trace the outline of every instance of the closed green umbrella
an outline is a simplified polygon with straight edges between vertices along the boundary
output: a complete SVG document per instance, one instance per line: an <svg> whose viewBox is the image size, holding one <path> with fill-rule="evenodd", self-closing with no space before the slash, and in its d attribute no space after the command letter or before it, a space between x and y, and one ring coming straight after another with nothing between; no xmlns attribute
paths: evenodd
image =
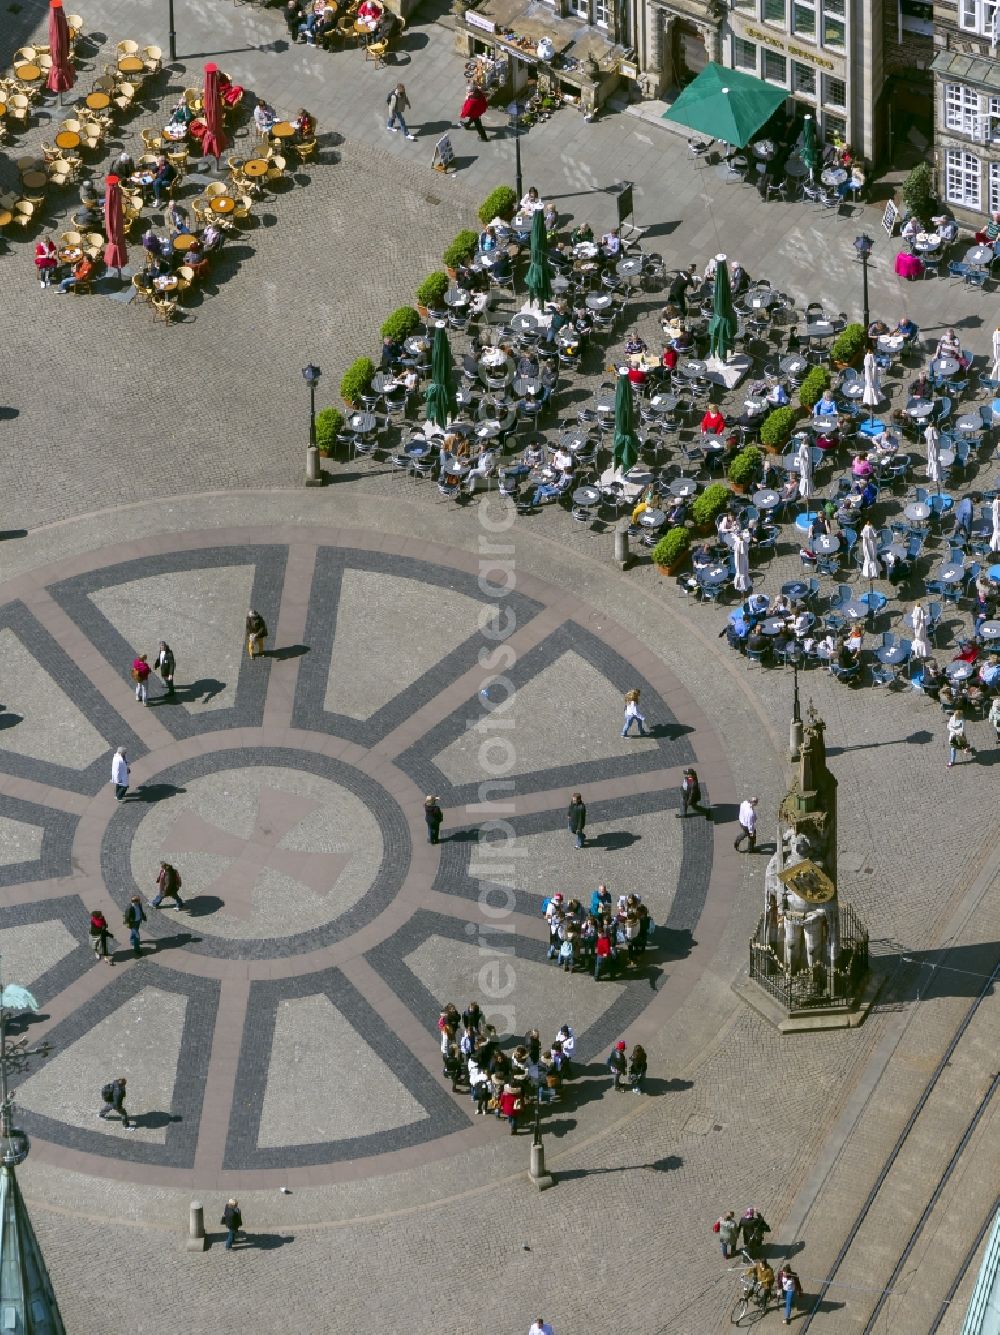
<svg viewBox="0 0 1000 1335"><path fill-rule="evenodd" d="M815 173L819 158L815 122L812 116L807 114L804 118L801 154L802 161L809 170L811 179L815 179Z"/></svg>
<svg viewBox="0 0 1000 1335"><path fill-rule="evenodd" d="M634 466L638 459L638 446L634 425L634 413L631 383L627 375L620 375L617 382L615 402L615 419L613 445L613 464L625 474Z"/></svg>
<svg viewBox="0 0 1000 1335"><path fill-rule="evenodd" d="M435 332L431 357L432 380L426 391L426 418L443 429L457 411L456 393L452 370L450 347L444 326L438 326Z"/></svg>
<svg viewBox="0 0 1000 1335"><path fill-rule="evenodd" d="M717 259L714 281L713 311L709 324L709 334L710 354L726 362L733 348L737 330L737 321L733 306L729 274L725 256L719 255Z"/></svg>
<svg viewBox="0 0 1000 1335"><path fill-rule="evenodd" d="M552 298L551 272L548 259L546 235L542 210L536 210L533 216L530 237L530 262L526 276L526 285L532 299L540 304Z"/></svg>

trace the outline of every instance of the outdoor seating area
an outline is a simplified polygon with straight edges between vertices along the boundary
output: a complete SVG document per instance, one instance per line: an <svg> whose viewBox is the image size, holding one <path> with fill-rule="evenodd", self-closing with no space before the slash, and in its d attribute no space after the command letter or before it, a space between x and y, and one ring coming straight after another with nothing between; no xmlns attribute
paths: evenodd
<svg viewBox="0 0 1000 1335"><path fill-rule="evenodd" d="M329 51L354 48L363 51L365 61L381 69L391 47L405 30L406 23L403 18L378 0L291 0L283 10L290 40Z"/></svg>

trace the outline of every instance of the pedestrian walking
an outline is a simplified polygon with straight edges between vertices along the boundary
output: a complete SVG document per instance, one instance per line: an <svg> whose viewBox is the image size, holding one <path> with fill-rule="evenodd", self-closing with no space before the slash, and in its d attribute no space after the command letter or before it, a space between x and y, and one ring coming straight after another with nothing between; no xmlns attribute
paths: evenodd
<svg viewBox="0 0 1000 1335"><path fill-rule="evenodd" d="M389 109L389 115L386 128L390 131L395 132L401 128L406 139L414 140L416 136L409 131L404 118L404 112L411 107L403 83L398 83L387 97L386 102Z"/></svg>
<svg viewBox="0 0 1000 1335"><path fill-rule="evenodd" d="M796 1299L802 1292L801 1282L797 1274L788 1264L781 1266L778 1277L784 1302L784 1312L783 1325L790 1325L792 1312L794 1308Z"/></svg>
<svg viewBox="0 0 1000 1335"><path fill-rule="evenodd" d="M633 723L637 723L639 736L646 736L645 723L645 718L639 710L639 703L640 693L639 689L633 688L625 694L624 725L621 735L624 739L629 734Z"/></svg>
<svg viewBox="0 0 1000 1335"><path fill-rule="evenodd" d="M259 612L251 608L248 612L245 625L247 648L248 655L252 658L264 656L264 643L269 633L264 619Z"/></svg>
<svg viewBox="0 0 1000 1335"><path fill-rule="evenodd" d="M586 807L579 791L572 794L567 813L569 831L575 836L577 849L583 848L585 843Z"/></svg>
<svg viewBox="0 0 1000 1335"><path fill-rule="evenodd" d="M174 695L175 656L166 641L160 641L157 655L154 665L166 686L166 693L168 698Z"/></svg>
<svg viewBox="0 0 1000 1335"><path fill-rule="evenodd" d="M618 1040L607 1059L607 1066L613 1077L613 1090L618 1091L623 1090L627 1087L628 1071L627 1044L622 1040Z"/></svg>
<svg viewBox="0 0 1000 1335"><path fill-rule="evenodd" d="M728 1211L713 1224L713 1232L718 1235L722 1254L725 1259L729 1259L731 1252L735 1254L735 1246L739 1231L739 1224L733 1211Z"/></svg>
<svg viewBox="0 0 1000 1335"><path fill-rule="evenodd" d="M230 1198L227 1203L220 1222L226 1227L227 1231L225 1246L226 1251L232 1249L238 1231L242 1229L242 1216L238 1201L234 1198Z"/></svg>
<svg viewBox="0 0 1000 1335"><path fill-rule="evenodd" d="M690 810L695 810L704 815L706 819L711 819L710 812L703 807L699 780L696 771L690 767L684 770L681 786L681 795L682 811L678 813L678 818L686 818Z"/></svg>
<svg viewBox="0 0 1000 1335"><path fill-rule="evenodd" d="M116 800L121 802L125 799L129 786L130 768L128 764L124 747L119 747L113 758L111 780L115 787Z"/></svg>
<svg viewBox="0 0 1000 1335"><path fill-rule="evenodd" d="M553 1328L543 1317L539 1316L534 1321L532 1325L529 1329L528 1335L554 1335Z"/></svg>
<svg viewBox="0 0 1000 1335"><path fill-rule="evenodd" d="M971 746L965 734L965 723L961 709L956 709L948 720L947 731L949 754L947 767L952 767L956 760L958 752L968 752L970 759L975 759L976 752Z"/></svg>
<svg viewBox="0 0 1000 1335"><path fill-rule="evenodd" d="M467 88L466 98L461 109L459 118L463 128L468 129L475 128L481 141L486 142L488 137L482 124L481 118L486 112L488 105L482 90L471 84Z"/></svg>
<svg viewBox="0 0 1000 1335"><path fill-rule="evenodd" d="M644 1091L644 1085L647 1069L647 1054L641 1045L636 1044L633 1048L629 1063L629 1081L632 1092L641 1095Z"/></svg>
<svg viewBox="0 0 1000 1335"><path fill-rule="evenodd" d="M135 685L135 699L144 705L148 704L148 695L147 684L151 669L148 663L146 654L141 654L133 660L131 671L131 677Z"/></svg>
<svg viewBox="0 0 1000 1335"><path fill-rule="evenodd" d="M749 1207L744 1211L740 1221L743 1243L747 1251L753 1256L761 1246L763 1241L764 1234L771 1232L770 1227L763 1215L754 1207Z"/></svg>
<svg viewBox="0 0 1000 1335"><path fill-rule="evenodd" d="M424 812L428 843L436 845L439 841L439 833L443 818L443 813L437 796L427 795L425 802Z"/></svg>
<svg viewBox="0 0 1000 1335"><path fill-rule="evenodd" d="M159 909L164 898L173 898L178 909L184 909L184 904L179 893L182 883L181 875L173 865L161 860L160 868L156 881L158 892L151 902L151 906L155 909Z"/></svg>
<svg viewBox="0 0 1000 1335"><path fill-rule="evenodd" d="M754 853L756 845L756 837L757 819L756 810L758 803L758 797L753 797L749 799L744 799L740 806L738 820L741 827L741 832L734 842L734 847L738 852L744 840L748 841L748 853Z"/></svg>
<svg viewBox="0 0 1000 1335"><path fill-rule="evenodd" d="M100 1091L103 1105L98 1115L102 1120L106 1120L109 1114L114 1112L119 1115L125 1129L132 1129L134 1124L130 1120L125 1107L126 1089L126 1077L121 1076L105 1084Z"/></svg>
<svg viewBox="0 0 1000 1335"><path fill-rule="evenodd" d="M113 939L108 922L102 911L94 909L90 916L89 928L96 963L103 957L112 967L115 962L109 951L108 942Z"/></svg>
<svg viewBox="0 0 1000 1335"><path fill-rule="evenodd" d="M146 918L139 895L133 895L130 900L124 915L124 922L129 930L129 938L135 959L141 958L140 929Z"/></svg>

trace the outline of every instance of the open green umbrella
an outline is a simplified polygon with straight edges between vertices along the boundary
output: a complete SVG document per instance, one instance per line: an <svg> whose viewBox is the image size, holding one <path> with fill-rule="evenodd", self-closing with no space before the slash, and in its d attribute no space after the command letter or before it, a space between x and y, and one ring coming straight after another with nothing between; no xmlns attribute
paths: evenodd
<svg viewBox="0 0 1000 1335"><path fill-rule="evenodd" d="M530 238L530 262L526 276L526 285L532 299L540 304L551 299L552 295L551 273L548 259L547 244L543 213L540 209L533 214Z"/></svg>
<svg viewBox="0 0 1000 1335"><path fill-rule="evenodd" d="M613 444L613 464L625 474L634 466L638 459L638 446L634 425L634 413L631 383L627 375L620 375L617 381L615 403L615 418Z"/></svg>
<svg viewBox="0 0 1000 1335"><path fill-rule="evenodd" d="M813 116L807 114L804 118L802 137L801 157L804 164L809 170L811 179L815 179L815 173L819 158L815 122Z"/></svg>
<svg viewBox="0 0 1000 1335"><path fill-rule="evenodd" d="M774 112L787 98L787 90L764 82L752 76L710 62L684 90L663 117L680 123L698 132L739 148L745 147Z"/></svg>
<svg viewBox="0 0 1000 1335"><path fill-rule="evenodd" d="M457 411L456 393L452 370L450 347L444 326L438 326L435 332L431 356L432 380L426 391L426 418L443 429Z"/></svg>
<svg viewBox="0 0 1000 1335"><path fill-rule="evenodd" d="M725 255L717 257L714 281L713 311L709 324L709 336L710 354L725 362L733 348L737 330L737 321L733 306L730 281Z"/></svg>

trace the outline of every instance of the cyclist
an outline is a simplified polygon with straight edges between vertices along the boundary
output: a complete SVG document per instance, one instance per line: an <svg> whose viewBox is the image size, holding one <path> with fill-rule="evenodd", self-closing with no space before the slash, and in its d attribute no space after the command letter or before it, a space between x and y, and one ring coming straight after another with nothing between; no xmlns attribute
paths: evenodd
<svg viewBox="0 0 1000 1335"><path fill-rule="evenodd" d="M747 1279L753 1278L763 1309L766 1310L772 1296L775 1280L775 1274L773 1270L765 1259L759 1259L746 1271Z"/></svg>

